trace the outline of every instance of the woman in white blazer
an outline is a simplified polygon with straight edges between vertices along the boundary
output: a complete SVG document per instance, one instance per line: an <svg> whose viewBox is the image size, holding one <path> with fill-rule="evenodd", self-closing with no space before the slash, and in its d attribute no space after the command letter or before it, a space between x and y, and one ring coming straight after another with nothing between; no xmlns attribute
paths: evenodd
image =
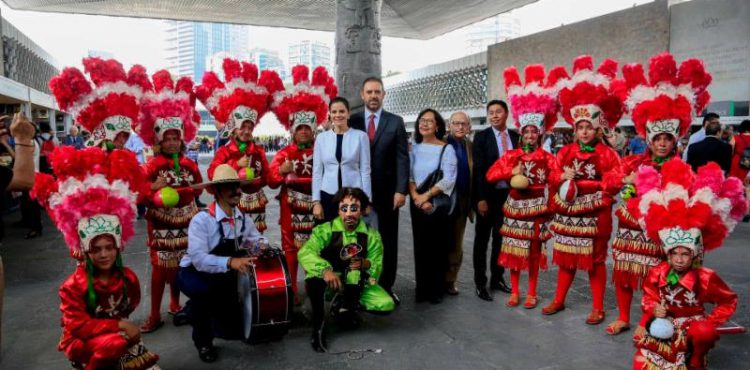
<svg viewBox="0 0 750 370"><path fill-rule="evenodd" d="M313 159L313 172L312 197L314 202L313 213L316 219L330 221L338 215L337 205L332 202L333 195L342 187L354 187L362 189L372 200L370 169L370 143L367 134L360 130L353 129L348 126L349 113L349 103L344 97L336 97L331 102L329 106L332 129L319 134L315 141Z"/></svg>

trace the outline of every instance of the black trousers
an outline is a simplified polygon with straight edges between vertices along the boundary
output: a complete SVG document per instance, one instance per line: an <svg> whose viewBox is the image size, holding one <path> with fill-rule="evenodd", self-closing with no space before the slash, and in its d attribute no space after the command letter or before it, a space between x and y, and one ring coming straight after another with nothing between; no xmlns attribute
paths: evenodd
<svg viewBox="0 0 750 370"><path fill-rule="evenodd" d="M214 334L215 324L222 337L239 337L240 333L241 321L237 295L237 277L236 272L218 273L207 273L198 271L191 265L190 267L181 267L178 273L178 284L181 291L190 298L190 320L193 327L192 339L197 348L212 345ZM233 327L235 330L227 330L227 327Z"/></svg>
<svg viewBox="0 0 750 370"><path fill-rule="evenodd" d="M448 217L433 214L427 215L410 202L411 219L414 242L414 250L416 285L416 296L418 300L429 300L442 297L445 287L445 277L448 261L448 250L453 239L450 234L452 233Z"/></svg>
<svg viewBox="0 0 750 370"><path fill-rule="evenodd" d="M504 220L502 209L508 196L508 189L499 189L492 194L487 201L489 208L487 215L483 217L476 213L475 234L473 253L474 280L477 287L485 287L487 284L487 278L486 274L488 261L490 268L490 279L489 281L491 285L499 282L503 278L504 268L498 264L498 259L501 248L502 241L502 237L499 232ZM491 252L489 262L487 259L487 248L491 237ZM472 206L476 207L476 203Z"/></svg>
<svg viewBox="0 0 750 370"><path fill-rule="evenodd" d="M31 199L28 191L24 191L21 196L20 203L22 218L27 227L33 231L40 232L42 231L41 214L41 207L36 201Z"/></svg>
<svg viewBox="0 0 750 370"><path fill-rule="evenodd" d="M325 292L328 284L321 278L310 278L306 280L306 292L311 302L313 318L313 332L319 330L323 325L325 318ZM361 293L361 289L359 285L344 284L343 305L348 309L354 311L358 309L358 304Z"/></svg>
<svg viewBox="0 0 750 370"><path fill-rule="evenodd" d="M379 285L390 293L395 282L398 259L398 239L399 209L393 210L393 196L391 196L389 201L384 204L373 205L377 214L378 228L383 244L383 269L378 280Z"/></svg>

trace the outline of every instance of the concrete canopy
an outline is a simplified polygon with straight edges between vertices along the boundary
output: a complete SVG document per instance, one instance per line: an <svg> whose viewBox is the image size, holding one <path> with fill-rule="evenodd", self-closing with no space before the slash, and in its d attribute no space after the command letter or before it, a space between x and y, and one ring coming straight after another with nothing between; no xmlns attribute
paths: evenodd
<svg viewBox="0 0 750 370"><path fill-rule="evenodd" d="M336 31L336 0L173 0L3 0L9 7L19 10L133 17L244 24L260 26L283 27L325 31ZM383 0L380 18L380 26L384 36L420 39L429 39L484 19L538 1L530 0ZM337 0L347 2L355 2L361 0Z"/></svg>

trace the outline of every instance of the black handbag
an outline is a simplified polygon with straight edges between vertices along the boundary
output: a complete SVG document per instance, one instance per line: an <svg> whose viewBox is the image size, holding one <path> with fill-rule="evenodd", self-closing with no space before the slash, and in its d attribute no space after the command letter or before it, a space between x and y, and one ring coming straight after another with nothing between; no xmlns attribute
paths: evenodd
<svg viewBox="0 0 750 370"><path fill-rule="evenodd" d="M738 162L738 166L742 169L746 170L750 170L750 147L748 147L747 143L744 139L746 138L739 136L744 144L744 148L742 154L741 154Z"/></svg>
<svg viewBox="0 0 750 370"><path fill-rule="evenodd" d="M455 211L457 203L457 192L455 188L450 196L442 193L429 199L433 206L433 210L430 215L451 216ZM427 177L416 189L419 194L422 194L428 191L443 179L443 171L441 167L443 155L448 144L443 146L441 151L438 163L438 168L428 175Z"/></svg>

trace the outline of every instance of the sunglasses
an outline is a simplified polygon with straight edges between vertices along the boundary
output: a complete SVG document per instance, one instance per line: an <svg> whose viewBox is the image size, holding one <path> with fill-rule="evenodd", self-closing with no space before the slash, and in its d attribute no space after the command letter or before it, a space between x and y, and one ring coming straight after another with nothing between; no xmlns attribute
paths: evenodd
<svg viewBox="0 0 750 370"><path fill-rule="evenodd" d="M342 212L357 212L360 210L360 206L356 204L352 204L350 205L343 205L339 207L339 210Z"/></svg>

